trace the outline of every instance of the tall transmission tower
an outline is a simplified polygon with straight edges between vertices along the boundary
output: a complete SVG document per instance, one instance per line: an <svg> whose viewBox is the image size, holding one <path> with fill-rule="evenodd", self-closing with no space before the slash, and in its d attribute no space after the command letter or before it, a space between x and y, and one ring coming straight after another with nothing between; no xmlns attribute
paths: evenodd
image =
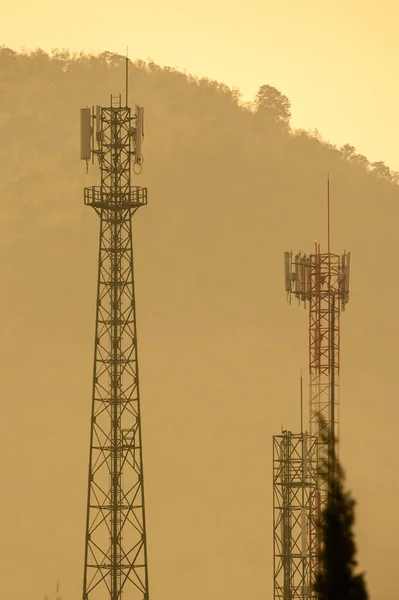
<svg viewBox="0 0 399 600"><path fill-rule="evenodd" d="M314 252L308 256L300 252L294 256L291 252L285 252L285 286L288 302L295 296L309 311L309 449L315 441L317 450L305 451L302 431L302 459L295 450L300 436L287 432L273 438L274 489L274 598L283 600L316 598L313 586L318 569L318 560L321 544L319 524L322 510L328 498L327 485L319 481L318 473L320 468L329 468L335 476L335 465L326 464L328 444L335 444L335 439L339 440L339 385L340 363L340 315L349 300L350 252L339 255L330 253L329 185L328 181L328 253L321 253L319 244L315 242ZM292 515L286 521L283 535L279 523L284 519L284 515ZM298 495L294 490L298 488L303 488L303 500L301 506ZM302 557L298 551L298 539L302 539ZM322 436L324 428L328 429L329 436ZM301 472L297 466L301 459L303 463ZM299 523L298 513L299 509L303 516ZM304 542L307 538L306 553ZM277 466L285 464L284 469Z"/></svg>
<svg viewBox="0 0 399 600"><path fill-rule="evenodd" d="M316 463L307 457L307 463L316 471L309 476L316 485L316 493L308 494L307 517L306 521L309 527L307 556L310 587L308 596L304 594L302 598L315 597L313 586L318 568L318 558L322 541L319 535L319 524L322 511L328 497L327 485L319 481L318 474L319 469L334 468L334 466L326 464L328 454L326 444L335 444L335 439L339 440L339 384L340 362L340 315L349 300L350 253L338 254L320 252L320 245L315 242L314 252L308 256L300 252L293 257L292 252L285 252L285 287L289 302L293 294L309 311L309 436L317 442L317 459ZM330 436L321 436L325 427L329 431Z"/></svg>
<svg viewBox="0 0 399 600"><path fill-rule="evenodd" d="M320 463L326 455L325 443L321 438L322 431L325 427L339 440L339 385L340 363L340 315L349 300L350 252L338 255L329 252L321 254L319 244L315 242L314 253L308 255L299 253L293 257L292 252L285 252L285 286L289 302L293 295L309 309L309 434L317 437L319 448L319 466L324 466ZM320 504L326 501L326 489L320 489Z"/></svg>
<svg viewBox="0 0 399 600"><path fill-rule="evenodd" d="M111 96L110 107L81 108L81 158L88 161L97 157L101 176L101 185L84 189L84 203L94 209L100 218L100 228L94 364L92 402L89 470L83 589L83 600L121 600L123 595L128 600L147 600L149 596L148 577L141 424L132 239L132 218L137 209L147 203L147 188L130 185L132 164L142 167L141 145L143 134L143 108L137 106L134 116L128 106L126 92L126 106L122 106L122 98Z"/></svg>

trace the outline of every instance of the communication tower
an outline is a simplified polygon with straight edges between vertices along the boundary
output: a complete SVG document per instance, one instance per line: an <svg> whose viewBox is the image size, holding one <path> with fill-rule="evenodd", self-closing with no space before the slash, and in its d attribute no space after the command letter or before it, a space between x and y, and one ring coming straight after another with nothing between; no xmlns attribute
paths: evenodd
<svg viewBox="0 0 399 600"><path fill-rule="evenodd" d="M100 185L84 189L84 203L94 209L100 218L100 228L92 405L83 590L83 600L121 600L123 595L128 600L145 600L149 598L141 425L132 236L132 217L138 208L147 204L147 188L131 186L131 169L142 164L141 144L143 137L143 108L138 106L133 116L128 106L126 92L126 106L122 106L121 96L111 98L109 107L81 108L81 158L87 162L97 158L101 177Z"/></svg>
<svg viewBox="0 0 399 600"><path fill-rule="evenodd" d="M313 597L312 588L312 580L313 566L317 560L317 545L315 537L315 529L311 527L309 509L317 493L317 439L305 433L295 434L283 430L281 435L273 436L273 527L274 549L274 600L304 600Z"/></svg>
<svg viewBox="0 0 399 600"><path fill-rule="evenodd" d="M344 310L349 298L350 252L339 255L320 252L320 244L315 242L314 253L309 255L299 253L293 256L292 252L285 252L285 287L289 303L293 295L309 309L309 435L317 436L319 447L319 462L327 455L321 439L322 428L328 428L332 437L339 439L339 384L340 362L340 313ZM325 493L321 491L320 503L325 502Z"/></svg>
<svg viewBox="0 0 399 600"><path fill-rule="evenodd" d="M339 384L340 362L340 313L344 311L349 298L350 252L339 255L330 253L329 183L328 179L328 253L321 253L319 244L315 241L314 252L308 255L300 253L285 252L285 288L290 304L293 296L309 310L309 423L308 450L304 446L304 434L293 434L284 430L282 436L273 437L274 494L274 599L317 598L313 586L317 572L321 544L319 523L322 509L328 497L327 484L319 480L319 469L328 470L331 476L335 476L335 464L328 464L328 446L339 440ZM297 495L296 489L303 489L303 499ZM301 441L301 453L296 450ZM324 427L329 435L322 435ZM302 555L298 552L301 546Z"/></svg>
<svg viewBox="0 0 399 600"><path fill-rule="evenodd" d="M335 476L335 466L328 464L328 444L336 444L335 440L339 440L339 384L340 362L340 312L344 311L349 298L350 253L339 255L329 252L321 254L319 244L315 242L314 252L309 255L299 253L293 256L292 252L285 252L285 287L289 303L294 295L309 311L309 427L310 439L315 440L317 448L317 461L310 456L302 455L302 460L306 461L310 479L316 487L306 497L303 508L306 519L301 523L302 533L306 522L309 526L307 555L302 561L307 564L305 571L308 575L309 588L303 588L310 594L301 598L316 598L313 586L318 568L318 560L321 544L319 523L322 511L328 497L327 484L320 481L318 475L319 469L328 470ZM292 529L291 536L286 535L286 544L294 544L298 534ZM282 498L282 512L289 510L291 500ZM288 598L292 598L295 591L299 589L293 580ZM324 427L328 430L329 436L322 436ZM275 599L278 598L275 583ZM278 454L281 460L282 448ZM275 495L277 483L273 486ZM276 548L276 531L274 536Z"/></svg>

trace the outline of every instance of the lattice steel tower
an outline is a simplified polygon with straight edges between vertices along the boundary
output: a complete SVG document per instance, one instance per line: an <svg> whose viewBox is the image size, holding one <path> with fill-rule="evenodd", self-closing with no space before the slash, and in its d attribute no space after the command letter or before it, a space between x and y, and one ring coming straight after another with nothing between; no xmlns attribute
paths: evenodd
<svg viewBox="0 0 399 600"><path fill-rule="evenodd" d="M319 468L328 469L331 475L335 475L334 465L327 464L327 446L339 439L339 384L340 362L340 315L349 300L350 254L337 255L330 252L329 183L328 179L328 252L322 254L316 241L314 253L307 256L299 253L293 257L292 252L285 252L285 287L289 303L293 295L309 309L309 436L301 430L301 434L293 434L288 431L273 438L273 489L274 505L273 510L274 538L274 600L317 599L313 586L318 569L318 562L322 542L319 524L323 507L328 497L327 485L319 480ZM327 428L330 435L321 437L322 428Z"/></svg>
<svg viewBox="0 0 399 600"><path fill-rule="evenodd" d="M126 106L122 106L121 96L111 97L110 106L81 109L81 158L87 162L97 156L101 174L101 185L84 189L84 203L94 208L100 219L100 230L94 366L91 425L83 600L138 600L147 600L149 596L148 582L141 426L132 240L132 217L136 210L147 203L147 189L131 185L131 165L142 165L141 144L143 136L143 108L138 106L133 116L128 106L126 93Z"/></svg>
<svg viewBox="0 0 399 600"><path fill-rule="evenodd" d="M284 430L281 435L273 436L273 528L274 550L274 600L304 600L312 597L312 576L317 558L317 546L310 520L309 508L317 492L317 440L306 433L297 434Z"/></svg>
<svg viewBox="0 0 399 600"><path fill-rule="evenodd" d="M339 384L340 362L340 314L349 300L350 253L338 255L329 252L321 254L319 244L315 243L315 252L307 256L299 253L293 257L291 252L285 252L285 277L288 300L291 301L292 294L309 309L309 425L310 435L317 436L319 448L319 463L326 455L320 436L322 427L327 428L339 440ZM321 504L326 500L325 490L321 490Z"/></svg>
<svg viewBox="0 0 399 600"><path fill-rule="evenodd" d="M316 470L311 479L316 482L316 493L310 494L307 509L309 528L309 557L313 558L309 564L310 598L317 598L313 586L318 569L318 559L322 543L319 525L323 509L328 498L327 484L320 481L318 474L319 469L330 469L330 473L334 476L334 465L328 465L328 444L335 444L335 439L339 441L339 384L340 362L340 314L349 300L350 254L337 255L329 252L321 254L319 244L315 243L314 253L308 256L299 253L293 257L292 252L285 252L285 284L288 300L291 301L292 294L309 309L309 434L317 441L317 456ZM327 429L330 435L321 437L323 427Z"/></svg>

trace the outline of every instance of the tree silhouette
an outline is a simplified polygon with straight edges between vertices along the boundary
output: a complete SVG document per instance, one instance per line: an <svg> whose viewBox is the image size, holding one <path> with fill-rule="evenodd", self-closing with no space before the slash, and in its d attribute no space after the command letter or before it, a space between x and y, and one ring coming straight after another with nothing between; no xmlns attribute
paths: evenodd
<svg viewBox="0 0 399 600"><path fill-rule="evenodd" d="M340 149L345 159L349 159L355 156L356 150L356 148L350 144L346 143L348 144L343 145Z"/></svg>
<svg viewBox="0 0 399 600"><path fill-rule="evenodd" d="M351 158L352 162L354 162L364 167L367 167L369 164L367 157L361 154L354 154Z"/></svg>
<svg viewBox="0 0 399 600"><path fill-rule="evenodd" d="M364 155L356 153L356 148L348 143L340 147L340 151L345 159L353 162L365 167L369 165L368 159Z"/></svg>
<svg viewBox="0 0 399 600"><path fill-rule="evenodd" d="M336 444L327 443L331 440L329 429L322 424L322 439L324 448L329 447L327 461L321 461L327 466L320 470L319 475L321 482L327 483L328 495L327 503L322 515L321 531L322 545L319 561L319 572L316 578L315 590L318 595L318 600L368 600L368 595L363 574L354 574L357 566L356 551L353 530L355 519L354 509L355 503L349 492L344 489L345 476L335 451Z"/></svg>
<svg viewBox="0 0 399 600"><path fill-rule="evenodd" d="M372 171L381 177L388 179L390 179L391 175L390 168L386 165L385 165L384 161L378 161L371 163L371 165Z"/></svg>
<svg viewBox="0 0 399 600"><path fill-rule="evenodd" d="M289 99L274 87L267 85L262 85L259 89L255 97L255 106L257 114L267 113L274 117L274 120L288 124L291 117L291 105Z"/></svg>

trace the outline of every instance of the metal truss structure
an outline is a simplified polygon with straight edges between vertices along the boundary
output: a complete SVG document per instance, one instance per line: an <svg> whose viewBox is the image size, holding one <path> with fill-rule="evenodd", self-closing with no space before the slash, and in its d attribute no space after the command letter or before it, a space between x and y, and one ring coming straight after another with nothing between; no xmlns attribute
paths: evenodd
<svg viewBox="0 0 399 600"><path fill-rule="evenodd" d="M309 599L314 597L313 586L318 543L316 538L317 532L315 527L317 494L317 439L305 433L295 434L284 430L281 435L273 436L273 515L274 547L274 600L282 600Z"/></svg>
<svg viewBox="0 0 399 600"><path fill-rule="evenodd" d="M131 108L122 106L121 97L111 97L111 107L81 110L81 158L87 161L97 156L101 174L101 185L84 189L84 203L94 208L100 219L100 228L92 405L83 592L83 600L121 600L123 595L128 600L149 600L148 582L141 423L132 238L132 217L138 208L147 203L147 189L131 185L131 162L141 164L142 110L138 107L135 115L131 115ZM96 127L97 149L94 148L94 123Z"/></svg>
<svg viewBox="0 0 399 600"><path fill-rule="evenodd" d="M320 244L315 244L315 252L308 256L298 253L294 258L291 253L285 252L286 289L290 301L292 294L309 309L309 433L317 437L319 444L319 461L326 460L327 453L322 440L322 429L326 428L338 441L339 437L339 384L340 362L340 313L349 301L350 252L339 255L330 253L320 254ZM326 499L326 490L320 490L321 494L321 506Z"/></svg>
<svg viewBox="0 0 399 600"><path fill-rule="evenodd" d="M350 253L341 255L320 252L320 245L315 243L315 252L307 256L299 253L293 257L292 252L285 252L285 288L290 303L293 294L305 308L309 306L309 432L316 449L309 454L302 447L302 454L296 451L295 441L303 435L287 432L274 438L274 599L315 598L312 587L318 568L318 559L321 547L319 522L328 494L327 486L318 479L319 470L334 467L328 464L328 445L339 439L339 383L340 361L340 314L349 300ZM298 539L303 540L304 525L298 526L299 501L294 492L300 484L300 464L312 485L300 506L302 517L307 523L309 537L306 556L300 556ZM330 433L326 436L322 435L324 427ZM282 531L278 532L279 523L284 523Z"/></svg>

